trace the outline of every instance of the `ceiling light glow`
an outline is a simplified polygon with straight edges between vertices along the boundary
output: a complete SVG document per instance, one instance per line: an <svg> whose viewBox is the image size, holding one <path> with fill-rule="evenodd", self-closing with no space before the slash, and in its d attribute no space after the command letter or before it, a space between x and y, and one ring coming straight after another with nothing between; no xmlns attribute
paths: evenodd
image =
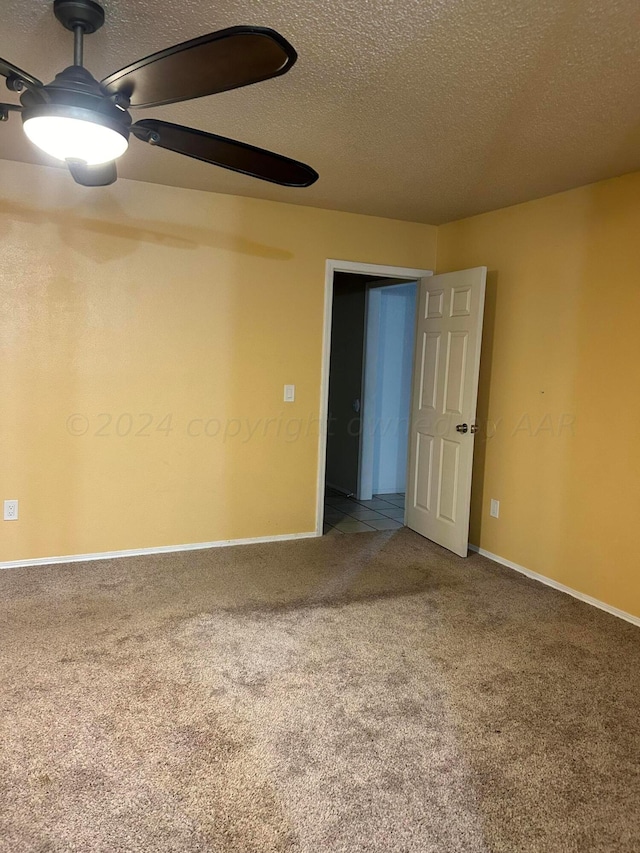
<svg viewBox="0 0 640 853"><path fill-rule="evenodd" d="M129 146L127 136L112 128L98 122L57 115L39 115L28 118L24 121L24 130L29 140L46 153L61 161L73 160L82 161L89 165L97 165L112 161L123 155Z"/></svg>

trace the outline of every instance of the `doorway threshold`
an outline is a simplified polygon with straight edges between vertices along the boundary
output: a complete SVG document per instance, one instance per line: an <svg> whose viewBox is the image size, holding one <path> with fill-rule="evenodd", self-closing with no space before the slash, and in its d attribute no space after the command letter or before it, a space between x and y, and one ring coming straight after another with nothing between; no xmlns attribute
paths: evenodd
<svg viewBox="0 0 640 853"><path fill-rule="evenodd" d="M372 500L360 501L353 497L349 498L335 489L327 488L325 496L323 534L328 535L339 535L350 533L370 532L399 529L404 526L405 495L401 493L374 495Z"/></svg>

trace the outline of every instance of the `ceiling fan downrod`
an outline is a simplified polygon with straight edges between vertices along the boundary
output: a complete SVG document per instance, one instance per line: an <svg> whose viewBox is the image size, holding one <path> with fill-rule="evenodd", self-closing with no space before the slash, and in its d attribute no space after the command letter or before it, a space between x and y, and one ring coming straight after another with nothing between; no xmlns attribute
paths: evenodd
<svg viewBox="0 0 640 853"><path fill-rule="evenodd" d="M83 49L84 29L82 25L76 25L74 28L74 65L82 67L83 65Z"/></svg>
<svg viewBox="0 0 640 853"><path fill-rule="evenodd" d="M54 0L54 14L58 21L67 29L74 33L74 65L83 67L83 44L84 36L94 33L103 26L105 18L103 9L95 0Z"/></svg>

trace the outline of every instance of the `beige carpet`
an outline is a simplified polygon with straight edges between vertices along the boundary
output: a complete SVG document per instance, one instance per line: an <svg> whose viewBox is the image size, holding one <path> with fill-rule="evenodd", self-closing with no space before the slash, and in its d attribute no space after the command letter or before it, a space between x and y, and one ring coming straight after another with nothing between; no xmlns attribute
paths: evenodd
<svg viewBox="0 0 640 853"><path fill-rule="evenodd" d="M585 853L640 850L640 630L478 557L462 561L406 530L235 548L0 572L0 848L1 852L244 851L427 853Z"/></svg>

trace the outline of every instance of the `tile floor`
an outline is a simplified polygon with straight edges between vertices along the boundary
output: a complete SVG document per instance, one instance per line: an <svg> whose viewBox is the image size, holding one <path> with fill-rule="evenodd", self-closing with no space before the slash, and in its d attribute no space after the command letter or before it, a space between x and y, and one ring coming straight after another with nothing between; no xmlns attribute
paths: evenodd
<svg viewBox="0 0 640 853"><path fill-rule="evenodd" d="M404 517L405 495L398 493L394 494L376 495L369 501L359 501L354 498L349 498L328 488L325 497L324 534L341 534L351 532L370 532L376 530L384 530L397 529L404 526Z"/></svg>

